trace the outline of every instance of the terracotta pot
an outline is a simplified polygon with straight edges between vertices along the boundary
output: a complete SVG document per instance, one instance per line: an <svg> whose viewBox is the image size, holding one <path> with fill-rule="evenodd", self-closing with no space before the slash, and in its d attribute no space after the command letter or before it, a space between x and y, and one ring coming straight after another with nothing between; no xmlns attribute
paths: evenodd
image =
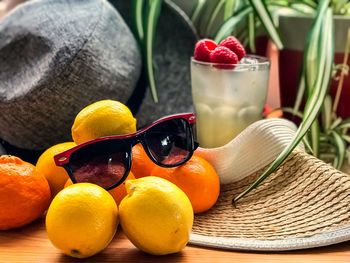
<svg viewBox="0 0 350 263"><path fill-rule="evenodd" d="M297 90L303 59L303 53L305 46L306 37L312 23L312 18L302 16L284 15L279 17L279 26L282 40L285 47L280 53L280 57L279 61L280 67L279 73L280 79L281 101L283 107L293 107L295 101ZM334 20L335 36L335 64L343 64L344 53L346 42L348 28L350 28L350 19L340 16L335 16ZM350 108L346 99L350 97L350 77L345 75L344 83L338 108L337 114L342 117L350 117ZM332 80L330 93L334 97L337 89L338 81ZM350 61L348 61L348 65L350 66Z"/></svg>

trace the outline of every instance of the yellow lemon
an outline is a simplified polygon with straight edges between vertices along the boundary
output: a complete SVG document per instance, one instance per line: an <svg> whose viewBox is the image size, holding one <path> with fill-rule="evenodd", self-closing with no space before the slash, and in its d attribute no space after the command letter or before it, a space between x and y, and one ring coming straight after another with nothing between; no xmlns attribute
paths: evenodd
<svg viewBox="0 0 350 263"><path fill-rule="evenodd" d="M103 100L94 103L86 107L79 112L75 119L71 130L73 140L78 144L100 137L112 135L121 135L136 132L136 121L128 107L118 101L108 100Z"/></svg>
<svg viewBox="0 0 350 263"><path fill-rule="evenodd" d="M118 208L112 196L105 190L99 186L88 183L79 183L68 187L59 192L53 200L48 210L46 220L46 230L49 238L53 245L68 255L79 258L85 258L96 254L106 248L112 239L116 231L118 224Z"/></svg>
<svg viewBox="0 0 350 263"><path fill-rule="evenodd" d="M123 199L119 207L120 222L124 232L129 239L136 247L145 252L155 255L163 255L178 252L184 248L188 242L194 219L193 210L190 201L184 192L174 184L162 178L151 176L126 181L127 196Z"/></svg>
<svg viewBox="0 0 350 263"><path fill-rule="evenodd" d="M61 143L53 146L49 148L41 154L36 164L37 169L41 174L45 176L50 186L52 199L59 191L63 189L66 182L69 177L64 168L56 166L53 156L77 145L73 142L64 142L66 143Z"/></svg>

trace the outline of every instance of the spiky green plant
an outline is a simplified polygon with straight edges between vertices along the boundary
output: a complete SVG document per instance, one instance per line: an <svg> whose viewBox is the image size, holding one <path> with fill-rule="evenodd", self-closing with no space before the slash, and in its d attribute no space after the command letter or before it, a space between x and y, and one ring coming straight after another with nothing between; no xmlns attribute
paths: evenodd
<svg viewBox="0 0 350 263"><path fill-rule="evenodd" d="M350 125L350 119L343 120L336 117L335 112L337 105L337 96L334 103L327 93L332 79L332 73L337 67L333 67L334 55L334 34L333 15L350 15L350 5L349 0L219 0L197 0L192 10L188 11L190 18L202 37L211 37L218 42L230 35L235 35L254 52L255 48L255 39L258 34L266 33L279 49L284 48L273 18L275 13L282 8L297 13L313 17L313 23L306 40L305 47L303 67L296 101L293 109L287 109L295 115L299 115L302 119L295 136L292 141L253 184L233 200L236 201L256 187L281 165L299 143L303 140L310 152L320 158L326 150L334 153L333 163L335 167L339 168L345 160L346 152L350 140L348 133ZM132 0L138 7L143 6L135 14L134 19L141 29L137 31L139 42L143 48L147 69L149 82L153 96L156 100L156 91L152 64L152 47L154 32L159 12L153 12L156 16L152 17L150 10L160 10L162 0ZM340 83L346 74L347 57L341 68ZM302 100L306 103L303 112L299 112ZM153 30L146 40L147 30ZM342 84L338 90L340 95ZM322 117L319 116L322 109Z"/></svg>

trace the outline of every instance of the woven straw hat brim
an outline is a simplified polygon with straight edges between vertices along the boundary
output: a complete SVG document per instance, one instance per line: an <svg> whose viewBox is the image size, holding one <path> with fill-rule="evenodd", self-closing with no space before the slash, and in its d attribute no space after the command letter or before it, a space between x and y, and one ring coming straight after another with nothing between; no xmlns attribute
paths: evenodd
<svg viewBox="0 0 350 263"><path fill-rule="evenodd" d="M238 201L235 208L232 204L232 199L244 190L263 172L264 168L238 181L221 185L221 193L215 206L205 213L196 215L193 228L193 232L190 239L191 244L203 246L228 249L262 251L279 251L310 248L328 245L350 240L350 176L339 171L320 160L300 150L295 150L284 164L257 188Z"/></svg>
<svg viewBox="0 0 350 263"><path fill-rule="evenodd" d="M238 181L256 172L264 167L275 159L291 141L294 137L297 128L295 124L285 119L277 118L266 119L255 122L249 126L236 137L228 143L221 147L215 148L203 148L199 147L196 151L196 154L209 161L214 167L219 175L221 184L226 184L232 182ZM302 143L296 149L304 150Z"/></svg>

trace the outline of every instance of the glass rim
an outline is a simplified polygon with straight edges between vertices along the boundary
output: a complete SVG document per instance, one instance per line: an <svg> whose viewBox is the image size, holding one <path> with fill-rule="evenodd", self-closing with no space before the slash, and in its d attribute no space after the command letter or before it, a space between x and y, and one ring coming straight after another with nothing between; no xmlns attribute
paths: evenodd
<svg viewBox="0 0 350 263"><path fill-rule="evenodd" d="M241 67L254 66L270 66L271 62L269 58L257 55L249 54L248 53L245 57L253 58L258 60L258 62L253 64L249 63L239 63L233 64L217 63L200 61L193 58L195 57L191 56L191 63L198 64L200 65L213 67L218 66L237 66Z"/></svg>

